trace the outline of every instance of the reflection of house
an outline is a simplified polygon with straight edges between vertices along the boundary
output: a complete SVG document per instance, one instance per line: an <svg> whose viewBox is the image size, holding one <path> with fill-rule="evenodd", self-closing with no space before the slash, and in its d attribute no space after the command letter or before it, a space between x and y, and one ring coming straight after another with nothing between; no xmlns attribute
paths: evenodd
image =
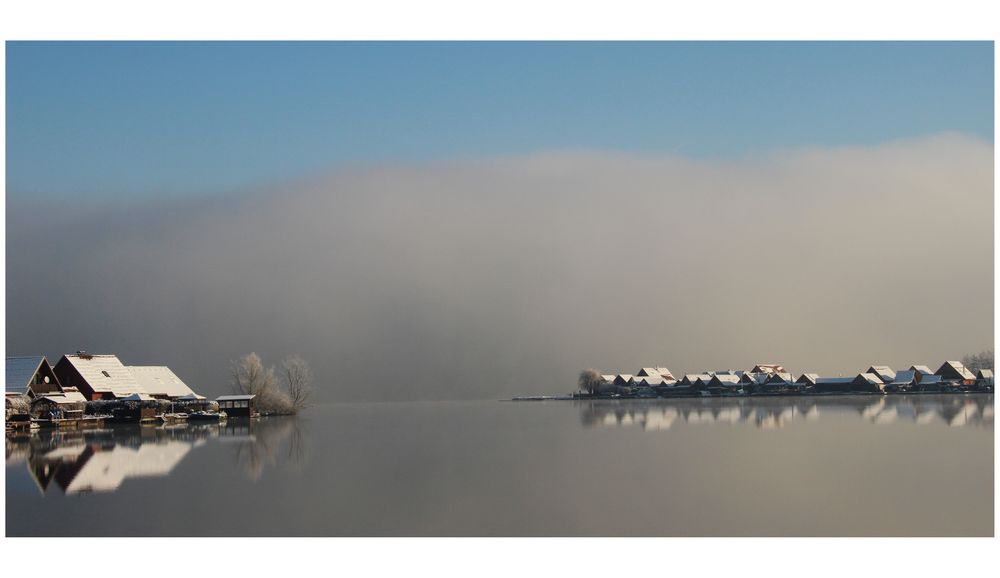
<svg viewBox="0 0 1000 578"><path fill-rule="evenodd" d="M231 417L249 417L257 414L255 407L255 395L228 395L221 396L216 399L219 405L219 409Z"/></svg>
<svg viewBox="0 0 1000 578"><path fill-rule="evenodd" d="M115 355L93 355L82 353L64 355L56 365L54 371L60 382L64 386L76 387L88 400L123 398L135 393L143 393L132 374Z"/></svg>
<svg viewBox="0 0 1000 578"><path fill-rule="evenodd" d="M959 361L946 361L934 374L941 376L944 381L958 381L966 385L974 385L976 379L975 375L970 371Z"/></svg>
<svg viewBox="0 0 1000 578"><path fill-rule="evenodd" d="M173 399L196 394L166 366L127 366L127 370L131 373L140 390L154 398L165 399Z"/></svg>
<svg viewBox="0 0 1000 578"><path fill-rule="evenodd" d="M179 442L167 442L165 443L142 444L137 448L118 445L109 451L102 451L95 453L72 481L64 490L68 494L87 492L115 491L126 478L167 476L179 462L188 454L192 444Z"/></svg>
<svg viewBox="0 0 1000 578"><path fill-rule="evenodd" d="M22 357L7 357L5 363L5 393L12 393L25 394L32 398L49 393L57 393L61 391L60 383L45 356L26 356Z"/></svg>

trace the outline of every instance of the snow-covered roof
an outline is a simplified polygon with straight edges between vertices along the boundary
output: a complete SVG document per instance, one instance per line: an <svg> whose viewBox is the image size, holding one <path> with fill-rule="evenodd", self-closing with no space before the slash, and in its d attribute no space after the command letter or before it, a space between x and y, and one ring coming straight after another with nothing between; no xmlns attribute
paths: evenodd
<svg viewBox="0 0 1000 578"><path fill-rule="evenodd" d="M926 375L930 375L934 373L928 366L924 365L913 365L909 369L921 374Z"/></svg>
<svg viewBox="0 0 1000 578"><path fill-rule="evenodd" d="M78 391L74 390L69 391L65 391L61 393L56 393L43 395L40 399L46 399L58 404L77 403L84 403L87 401L84 395Z"/></svg>
<svg viewBox="0 0 1000 578"><path fill-rule="evenodd" d="M195 393L166 366L126 366L142 392L153 396L162 395L173 398Z"/></svg>
<svg viewBox="0 0 1000 578"><path fill-rule="evenodd" d="M123 401L150 401L155 399L150 394L136 392L124 397L120 398Z"/></svg>
<svg viewBox="0 0 1000 578"><path fill-rule="evenodd" d="M820 375L813 373L803 373L797 381L797 383L810 383L815 384Z"/></svg>
<svg viewBox="0 0 1000 578"><path fill-rule="evenodd" d="M256 397L256 395L225 395L217 398L216 397L216 401L243 401L252 399Z"/></svg>
<svg viewBox="0 0 1000 578"><path fill-rule="evenodd" d="M750 371L756 373L785 373L785 369L781 365L777 364L758 364Z"/></svg>
<svg viewBox="0 0 1000 578"><path fill-rule="evenodd" d="M70 363L94 391L100 393L110 393L117 397L125 397L133 393L142 393L132 374L115 355L70 354L63 357Z"/></svg>
<svg viewBox="0 0 1000 578"><path fill-rule="evenodd" d="M879 376L883 382L887 383L892 381L895 377L896 372L888 366L880 365L874 365L869 367L866 373L874 374Z"/></svg>
<svg viewBox="0 0 1000 578"><path fill-rule="evenodd" d="M941 375L949 368L960 375L962 379L972 380L975 379L975 375L970 372L960 361L946 361L936 373L936 374Z"/></svg>
<svg viewBox="0 0 1000 578"><path fill-rule="evenodd" d="M865 381L873 385L883 385L883 381L877 374L869 373L861 373L855 379L859 381Z"/></svg>
<svg viewBox="0 0 1000 578"><path fill-rule="evenodd" d="M892 382L894 384L910 384L914 382L915 378L916 372L912 370L900 370L895 373L895 376Z"/></svg>
<svg viewBox="0 0 1000 578"><path fill-rule="evenodd" d="M729 374L719 374L717 373L712 380L713 383L720 383L724 385L737 385L740 383L740 379L738 376Z"/></svg>

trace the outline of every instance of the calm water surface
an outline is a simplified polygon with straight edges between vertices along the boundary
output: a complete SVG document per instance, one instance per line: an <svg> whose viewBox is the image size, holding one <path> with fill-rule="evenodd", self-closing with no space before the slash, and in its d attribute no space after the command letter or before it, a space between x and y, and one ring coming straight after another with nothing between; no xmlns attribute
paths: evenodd
<svg viewBox="0 0 1000 578"><path fill-rule="evenodd" d="M333 405L313 407L299 417L231 422L223 426L123 427L85 432L44 432L6 438L6 528L9 536L246 536L473 536L628 535L668 536L993 535L993 395L946 396L917 396L594 402L477 402Z"/></svg>

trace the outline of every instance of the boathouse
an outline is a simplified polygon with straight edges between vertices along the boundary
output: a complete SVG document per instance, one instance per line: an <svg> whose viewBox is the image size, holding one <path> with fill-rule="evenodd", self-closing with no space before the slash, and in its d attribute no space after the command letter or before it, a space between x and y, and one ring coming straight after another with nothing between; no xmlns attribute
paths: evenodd
<svg viewBox="0 0 1000 578"><path fill-rule="evenodd" d="M933 375L934 373L928 366L924 365L912 365L909 369L915 372L918 383L923 376L928 375Z"/></svg>
<svg viewBox="0 0 1000 578"><path fill-rule="evenodd" d="M644 367L637 372L636 377L663 377L672 380L675 379L670 370L664 367Z"/></svg>
<svg viewBox="0 0 1000 578"><path fill-rule="evenodd" d="M932 374L930 375L924 375L920 376L915 387L916 391L940 391L944 383L942 378L940 375Z"/></svg>
<svg viewBox="0 0 1000 578"><path fill-rule="evenodd" d="M691 385L706 384L711 381L712 376L708 374L685 374L682 378L679 383L683 385Z"/></svg>
<svg viewBox="0 0 1000 578"><path fill-rule="evenodd" d="M896 372L888 366L878 365L872 365L863 373L873 374L877 375L884 384L891 383L895 378Z"/></svg>
<svg viewBox="0 0 1000 578"><path fill-rule="evenodd" d="M140 391L158 399L175 399L195 394L192 390L166 366L126 366L132 376Z"/></svg>
<svg viewBox="0 0 1000 578"><path fill-rule="evenodd" d="M630 374L618 374L613 381L613 385L621 387L629 385L633 383L633 376Z"/></svg>
<svg viewBox="0 0 1000 578"><path fill-rule="evenodd" d="M36 417L62 419L78 419L83 417L87 399L79 391L71 390L55 394L50 394L37 397L31 402L31 414Z"/></svg>
<svg viewBox="0 0 1000 578"><path fill-rule="evenodd" d="M709 389L720 388L727 390L735 390L740 388L740 379L737 375L721 374L716 373L709 382L708 385Z"/></svg>
<svg viewBox="0 0 1000 578"><path fill-rule="evenodd" d="M974 385L977 377L970 371L959 361L947 361L934 373L940 376L945 381L957 381L967 385Z"/></svg>
<svg viewBox="0 0 1000 578"><path fill-rule="evenodd" d="M853 381L856 379L852 377L817 377L815 385L810 390L817 393L845 393L854 391Z"/></svg>
<svg viewBox="0 0 1000 578"><path fill-rule="evenodd" d="M132 374L115 355L93 355L82 352L64 355L54 368L54 372L62 386L77 388L89 400L116 399L126 397L134 393L143 393Z"/></svg>
<svg viewBox="0 0 1000 578"><path fill-rule="evenodd" d="M47 394L62 392L62 387L53 370L45 356L19 356L17 357L6 357L5 366L5 393L22 394L32 398Z"/></svg>
<svg viewBox="0 0 1000 578"><path fill-rule="evenodd" d="M916 384L916 372L911 370L901 370L896 372L893 381L886 384L885 389L887 391L898 392L907 391L913 388Z"/></svg>
<svg viewBox="0 0 1000 578"><path fill-rule="evenodd" d="M215 400L219 405L220 411L224 411L229 417L250 417L257 414L255 406L255 395L228 395L219 397Z"/></svg>
<svg viewBox="0 0 1000 578"><path fill-rule="evenodd" d="M861 392L876 393L882 392L885 384L877 374L865 372L858 375L852 382L855 391Z"/></svg>
<svg viewBox="0 0 1000 578"><path fill-rule="evenodd" d="M982 386L994 386L994 378L993 371L988 369L982 369L977 372L977 385Z"/></svg>
<svg viewBox="0 0 1000 578"><path fill-rule="evenodd" d="M819 375L815 373L803 373L796 381L796 383L807 387L815 385Z"/></svg>

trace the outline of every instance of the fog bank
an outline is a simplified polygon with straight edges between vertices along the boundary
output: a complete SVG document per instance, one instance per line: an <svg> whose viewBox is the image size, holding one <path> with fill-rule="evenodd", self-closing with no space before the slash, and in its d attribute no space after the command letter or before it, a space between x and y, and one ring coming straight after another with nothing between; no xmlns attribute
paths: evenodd
<svg viewBox="0 0 1000 578"><path fill-rule="evenodd" d="M664 364L675 372L748 367L757 362L778 362L795 372L852 373L876 361L890 365L935 364L993 344L993 148L988 142L953 134L865 147L785 151L734 161L701 161L672 157L569 152L477 161L345 170L308 181L235 195L128 205L7 203L7 355L117 352L127 364L167 364L196 390L210 395L225 392L229 360L253 350L272 363L297 352L314 366L321 401L501 398L511 395L570 391L581 367L629 371L648 364Z"/></svg>

